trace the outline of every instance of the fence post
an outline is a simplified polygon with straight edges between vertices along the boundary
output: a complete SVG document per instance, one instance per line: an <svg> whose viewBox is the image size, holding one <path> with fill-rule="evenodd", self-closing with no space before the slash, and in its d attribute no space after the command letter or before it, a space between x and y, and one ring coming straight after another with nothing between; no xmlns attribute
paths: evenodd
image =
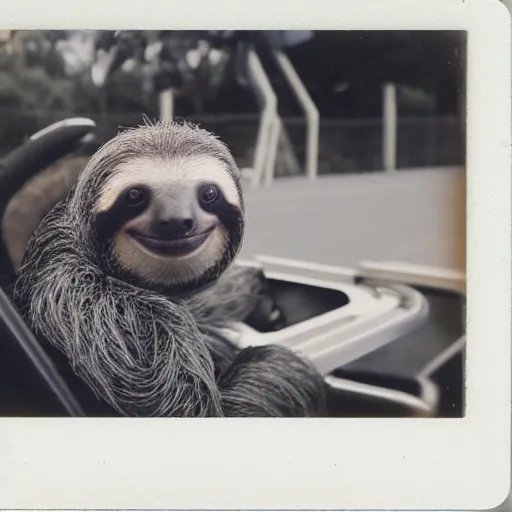
<svg viewBox="0 0 512 512"><path fill-rule="evenodd" d="M391 172L396 170L397 136L397 113L396 90L395 84L391 83L385 83L383 90L383 160L384 170L387 172Z"/></svg>
<svg viewBox="0 0 512 512"><path fill-rule="evenodd" d="M271 127L267 149L267 159L265 164L263 184L268 187L273 183L274 178L280 134L283 128L281 119L279 116L275 116Z"/></svg>
<svg viewBox="0 0 512 512"><path fill-rule="evenodd" d="M170 122L173 120L174 100L173 89L169 88L160 92L158 97L159 101L159 113L161 121Z"/></svg>

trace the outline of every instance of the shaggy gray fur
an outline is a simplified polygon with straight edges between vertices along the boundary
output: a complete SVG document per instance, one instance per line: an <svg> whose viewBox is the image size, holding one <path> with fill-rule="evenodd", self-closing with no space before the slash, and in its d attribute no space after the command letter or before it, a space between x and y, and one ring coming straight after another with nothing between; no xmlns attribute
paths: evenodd
<svg viewBox="0 0 512 512"><path fill-rule="evenodd" d="M241 321L246 318L256 305L262 288L262 284L259 269L235 265L230 267L220 276L215 285L194 295L185 301L186 306L192 311L196 319L204 324L214 326L221 326L229 322Z"/></svg>
<svg viewBox="0 0 512 512"><path fill-rule="evenodd" d="M283 348L275 346L251 348L238 352L214 330L228 320L242 320L254 305L258 284L253 270L232 268L212 288L185 300L173 300L151 290L139 288L122 281L112 274L99 251L91 224L91 212L103 183L119 163L134 157L161 155L174 156L207 153L223 161L234 180L238 183L237 169L226 147L208 133L188 125L158 124L124 132L101 148L90 160L67 200L60 203L45 217L29 243L16 285L14 298L26 321L36 334L66 354L74 370L94 391L123 416L309 416L323 413L323 381L309 363Z"/></svg>

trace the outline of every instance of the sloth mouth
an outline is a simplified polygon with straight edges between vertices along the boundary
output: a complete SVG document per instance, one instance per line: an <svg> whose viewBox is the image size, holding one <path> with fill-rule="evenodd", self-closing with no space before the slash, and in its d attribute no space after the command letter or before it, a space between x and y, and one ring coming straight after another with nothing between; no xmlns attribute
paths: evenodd
<svg viewBox="0 0 512 512"><path fill-rule="evenodd" d="M134 230L129 230L128 234L140 244L151 252L166 256L183 256L189 254L197 249L205 243L216 226L213 226L202 232L183 236L171 236L159 237L152 235L146 235Z"/></svg>

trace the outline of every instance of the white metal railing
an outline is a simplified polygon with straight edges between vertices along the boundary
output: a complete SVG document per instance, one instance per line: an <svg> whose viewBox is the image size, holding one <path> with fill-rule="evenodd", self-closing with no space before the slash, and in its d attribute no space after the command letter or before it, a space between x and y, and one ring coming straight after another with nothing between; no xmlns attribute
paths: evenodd
<svg viewBox="0 0 512 512"><path fill-rule="evenodd" d="M257 139L251 176L251 183L253 187L258 187L262 182L264 176L273 175L277 150L269 152L268 149L275 139L277 111L277 98L258 56L254 50L250 50L248 57L249 75L257 96L262 106L260 122Z"/></svg>
<svg viewBox="0 0 512 512"><path fill-rule="evenodd" d="M307 121L306 167L306 175L311 179L317 178L318 166L319 140L319 135L320 119L318 109L309 94L306 88L286 54L281 51L275 51L274 54L277 62L286 79L291 87L305 113Z"/></svg>

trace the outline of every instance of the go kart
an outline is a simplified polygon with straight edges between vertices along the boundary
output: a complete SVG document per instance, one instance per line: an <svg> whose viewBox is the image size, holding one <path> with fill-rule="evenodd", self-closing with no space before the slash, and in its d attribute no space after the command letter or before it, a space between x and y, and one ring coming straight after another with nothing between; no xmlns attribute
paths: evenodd
<svg viewBox="0 0 512 512"><path fill-rule="evenodd" d="M296 351L309 358L325 378L329 416L338 417L463 416L464 402L465 280L463 275L440 269L421 268L403 264L363 263L355 270L264 256L258 256L255 261L237 261L238 265L257 265L269 284L269 300L283 314L280 328L269 329L267 320L271 310L263 304L244 322L231 325L224 330L225 336L240 347L277 343ZM15 266L11 260L4 235L0 235L0 416L75 416L96 415L94 410L86 412L67 377L58 372L51 355L44 350L12 304L9 296L15 279ZM29 179L52 163L79 148L94 135L95 123L87 119L69 119L53 125L34 135L0 164L0 207L2 218L10 200ZM442 316L439 312L448 310L451 314Z"/></svg>

